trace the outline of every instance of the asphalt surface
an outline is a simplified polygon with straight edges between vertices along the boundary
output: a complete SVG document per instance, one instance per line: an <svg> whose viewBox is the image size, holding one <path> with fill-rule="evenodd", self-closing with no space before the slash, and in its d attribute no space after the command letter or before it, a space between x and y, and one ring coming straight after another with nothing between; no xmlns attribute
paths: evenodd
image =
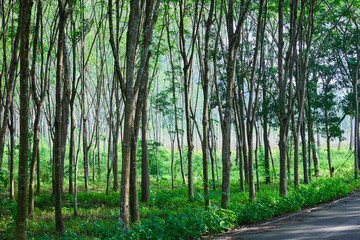
<svg viewBox="0 0 360 240"><path fill-rule="evenodd" d="M261 224L239 229L220 235L209 237L212 239L226 240L231 239L258 240L283 240L287 239L306 240L312 239L321 240L360 240L360 194L358 193L342 199L310 209L305 210L294 214Z"/></svg>

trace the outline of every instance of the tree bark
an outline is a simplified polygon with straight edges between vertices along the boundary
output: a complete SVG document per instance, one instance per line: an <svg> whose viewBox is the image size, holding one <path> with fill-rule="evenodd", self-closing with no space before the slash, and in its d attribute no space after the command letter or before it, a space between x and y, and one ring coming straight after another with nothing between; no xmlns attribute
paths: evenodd
<svg viewBox="0 0 360 240"><path fill-rule="evenodd" d="M303 169L304 179L304 183L307 184L309 183L309 174L308 170L307 155L306 139L305 132L306 134L305 127L305 121L302 121L301 126L301 130L300 128L301 133L302 147L302 151Z"/></svg>
<svg viewBox="0 0 360 240"><path fill-rule="evenodd" d="M141 201L144 202L148 202L150 199L150 180L149 163L148 142L148 95L145 96L144 97L144 102L142 108L142 151L141 164L142 162L141 169ZM172 142L172 158L173 160L174 143L173 139ZM148 90L147 93L148 94Z"/></svg>
<svg viewBox="0 0 360 240"><path fill-rule="evenodd" d="M179 27L179 40L180 52L182 57L183 63L183 79L184 83L183 85L184 89L185 107L186 132L188 151L187 158L188 156L188 197L190 202L192 202L194 197L193 171L192 160L193 151L194 147L193 140L193 132L191 120L191 109L190 88L193 59L195 47L195 43L198 35L199 29L199 25L203 8L203 4L201 4L201 8L199 13L198 6L198 1L199 0L195 1L194 19L192 27L191 43L189 47L190 49L190 57L187 53L188 50L186 45L184 29L184 7L183 5L184 1L180 0L179 3L180 16Z"/></svg>
<svg viewBox="0 0 360 240"><path fill-rule="evenodd" d="M283 37L283 29L284 25L283 20L283 14L284 0L279 0L278 11L278 15L279 21L278 25L279 29L278 33L279 37L278 42L279 40L278 49L278 67L279 89L279 109L280 131L279 139L280 159L280 195L287 196L287 181L286 162L287 134L286 136L287 131L286 130L288 122L286 115L286 102L285 104L286 98L286 80L283 75L283 48L284 44Z"/></svg>
<svg viewBox="0 0 360 240"><path fill-rule="evenodd" d="M10 175L9 184L9 197L11 201L14 201L15 199L15 188L14 175L14 171L15 145L15 133L14 114L13 103L12 103L9 110L10 112L9 131L10 135L10 139L9 158L9 171Z"/></svg>
<svg viewBox="0 0 360 240"><path fill-rule="evenodd" d="M14 41L11 55L11 59L9 71L9 75L8 80L6 86L6 96L5 105L3 109L3 117L2 124L0 127L0 172L2 168L2 163L3 155L5 147L5 141L6 135L9 116L9 109L12 102L13 97L13 93L16 81L15 80L16 76L16 72L18 65L18 58L19 44L21 32L20 31L20 27L18 27ZM3 49L6 49L6 45L5 48Z"/></svg>
<svg viewBox="0 0 360 240"><path fill-rule="evenodd" d="M210 59L209 48L210 34L211 28L213 21L213 17L215 1L211 0L210 7L208 18L206 21L205 39L204 48L203 71L202 77L203 99L204 99L203 104L203 139L202 144L203 166L203 177L204 191L205 205L205 209L209 209L208 208L210 204L209 187L208 165L209 151L208 141L209 135L208 123L209 109L209 83L210 79L209 72L209 57Z"/></svg>
<svg viewBox="0 0 360 240"><path fill-rule="evenodd" d="M355 101L355 123L354 136L355 140L354 147L354 175L356 181L358 177L358 171L360 160L360 154L359 147L360 142L359 137L359 110L358 89L358 80L359 76L360 60L360 51L358 48L357 53L357 62L355 70L355 75L353 81L353 85Z"/></svg>
<svg viewBox="0 0 360 240"><path fill-rule="evenodd" d="M223 120L221 124L222 132L222 161L223 165L222 176L222 196L221 207L226 208L230 200L230 179L231 163L230 159L231 151L231 129L232 117L233 105L232 107L233 99L234 88L235 72L236 62L235 53L238 48L244 20L249 7L250 1L244 2L243 0L241 3L240 10L240 15L238 21L236 25L236 29L234 29L234 0L228 0L228 11L226 17L228 38L229 44L227 52L226 73L226 103L224 111L224 116Z"/></svg>
<svg viewBox="0 0 360 240"><path fill-rule="evenodd" d="M349 145L349 151L352 151L353 147L354 138L353 137L353 131L354 133L353 128L354 130L353 123L354 121L352 117L350 119L350 130Z"/></svg>
<svg viewBox="0 0 360 240"><path fill-rule="evenodd" d="M36 161L38 157L39 149L39 128L41 116L42 108L43 101L45 96L44 85L41 85L40 99L38 98L35 85L35 68L37 53L37 46L40 26L40 22L42 17L42 0L38 0L36 24L34 37L33 44L33 51L32 68L30 74L31 81L34 101L35 103L35 118L33 126L33 149L30 166L30 173L29 196L29 214L31 218L34 213L34 193L35 175L35 171ZM43 69L42 62L41 64L41 70Z"/></svg>
<svg viewBox="0 0 360 240"><path fill-rule="evenodd" d="M26 239L26 195L28 172L28 166L29 144L28 140L29 128L28 124L29 120L29 72L28 67L29 69L30 35L31 17L31 13L33 2L30 0L22 0L20 3L20 16L18 29L20 32L20 100L20 140L19 157L18 190L17 215L16 224L16 230L15 235L16 239Z"/></svg>
<svg viewBox="0 0 360 240"><path fill-rule="evenodd" d="M62 129L63 125L62 123L63 117L63 106L62 101L61 92L63 77L65 49L66 33L65 34L67 14L65 7L65 2L62 0L58 0L59 14L59 22L58 29L59 27L58 45L57 56L56 79L56 107L54 128L55 128L54 138L53 145L53 153L55 173L54 185L55 205L55 217L56 231L62 234L65 230L62 214L62 200L61 202L62 188L61 182L62 176L62 154L66 145L62 144L67 139L61 139L65 136L62 134L65 129Z"/></svg>
<svg viewBox="0 0 360 240"><path fill-rule="evenodd" d="M122 169L121 182L120 205L120 217L125 225L129 225L129 192L130 186L131 144L134 126L135 94L134 87L136 59L138 45L139 25L141 17L141 12L140 1L130 1L130 13L128 23L128 28L126 44L127 59L126 60L126 85L125 98L124 121L124 132L122 144Z"/></svg>

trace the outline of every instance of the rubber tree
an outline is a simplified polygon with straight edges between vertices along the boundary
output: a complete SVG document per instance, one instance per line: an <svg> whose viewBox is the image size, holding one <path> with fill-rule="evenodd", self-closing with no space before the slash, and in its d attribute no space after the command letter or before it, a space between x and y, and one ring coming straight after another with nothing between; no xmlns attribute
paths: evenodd
<svg viewBox="0 0 360 240"><path fill-rule="evenodd" d="M26 219L27 215L26 209L27 195L26 191L27 187L28 171L28 166L29 144L28 138L29 130L29 92L29 79L30 75L29 70L30 37L31 16L33 1L29 0L22 0L20 3L20 11L19 16L18 31L20 35L20 140L19 157L18 190L17 215L16 220L16 230L15 235L16 239L26 239Z"/></svg>
<svg viewBox="0 0 360 240"><path fill-rule="evenodd" d="M62 209L62 202L61 198L62 192L62 158L66 148L66 136L63 132L67 133L67 129L62 129L68 125L64 123L66 112L65 108L69 108L64 103L66 96L60 93L69 94L68 83L69 79L66 79L66 72L64 75L64 65L67 65L65 52L66 50L66 30L68 15L66 7L67 6L71 8L71 1L67 2L63 0L58 0L59 17L58 28L58 42L56 68L56 90L55 94L56 98L56 107L55 114L53 152L55 175L54 185L55 205L55 217L56 231L62 233L66 230L63 222Z"/></svg>
<svg viewBox="0 0 360 240"><path fill-rule="evenodd" d="M223 166L222 173L222 196L221 207L226 208L230 200L230 179L231 163L230 159L231 151L231 128L232 122L233 100L235 73L236 59L235 54L238 48L242 31L242 27L251 1L241 1L240 10L240 14L237 21L235 21L235 9L233 0L227 0L227 8L226 21L228 42L226 64L226 100L223 120L221 125L222 133L222 162Z"/></svg>
<svg viewBox="0 0 360 240"><path fill-rule="evenodd" d="M120 216L122 221L125 225L129 225L129 205L131 210L131 221L136 222L140 221L138 209L136 174L136 159L131 162L131 154L133 145L135 128L134 124L136 107L135 108L136 96L143 79L147 61L150 53L150 46L152 38L152 31L157 19L157 10L159 9L160 1L156 1L156 8L154 0L138 1L130 1L130 11L127 24L126 49L126 58L125 63L126 67L125 78L123 78L120 65L120 57L116 47L113 34L112 1L110 0L108 6L109 19L110 41L115 62L115 70L119 81L120 87L124 101L124 119L122 149L122 171L120 193ZM136 72L136 65L138 58L138 52L140 40L143 33L144 44L143 51L141 55L140 66ZM145 16L144 23L142 21ZM129 196L131 200L129 204Z"/></svg>

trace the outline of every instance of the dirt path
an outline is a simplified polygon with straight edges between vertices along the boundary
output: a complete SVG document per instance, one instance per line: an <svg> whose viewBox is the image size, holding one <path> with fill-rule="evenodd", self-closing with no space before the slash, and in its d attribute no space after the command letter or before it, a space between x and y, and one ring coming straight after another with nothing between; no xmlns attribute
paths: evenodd
<svg viewBox="0 0 360 240"><path fill-rule="evenodd" d="M250 227L238 229L227 233L215 236L211 236L210 239L231 239L266 240L273 240L292 239L301 240L316 239L339 240L360 240L360 194L358 193L348 197L310 209L305 210L291 215L258 225Z"/></svg>

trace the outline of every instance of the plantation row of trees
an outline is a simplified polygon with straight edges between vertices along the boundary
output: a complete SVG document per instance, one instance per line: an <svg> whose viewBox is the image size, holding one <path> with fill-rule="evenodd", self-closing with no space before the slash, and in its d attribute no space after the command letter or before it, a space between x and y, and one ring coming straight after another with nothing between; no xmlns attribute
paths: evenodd
<svg viewBox="0 0 360 240"><path fill-rule="evenodd" d="M75 196L74 214L77 214L76 202L78 171L83 168L85 191L89 190L90 173L92 169L92 182L101 179L100 165L106 164L107 194L112 185L114 191L120 191L120 216L123 223L140 222L138 191L141 186L141 202L149 201L150 183L149 146L156 149L165 134L170 141L172 186L174 188L175 167L179 169L183 184L187 184L189 201L194 199L193 155L196 138L201 141L202 153L204 203L206 208L210 207L209 188L215 186L217 164L216 153L220 143L222 178L222 208L226 208L230 200L230 173L232 166L231 152L235 150L241 190L248 184L250 201L256 199L255 179L259 168L264 169L267 183L278 180L272 177L271 168L277 172L272 156L269 138L270 130L277 130L280 155L279 193L286 197L288 183L292 180L296 188L300 185L299 165L302 159L303 181L307 183L320 174L315 135L320 132L326 140L329 175L335 174L331 159L330 143L335 139L343 140L341 125L346 116L351 116L354 157L354 175L357 179L359 162L359 132L358 85L360 62L360 0L290 0L235 1L231 0L133 0L129 1L111 0L35 0L2 0L0 4L1 39L0 108L0 168L9 171L9 197L15 200L14 179L18 177L16 239L26 239L26 217L34 215L34 195L41 192L40 164L44 164L40 158L40 142L46 142L51 150L52 179L57 231L64 232L61 195L66 191ZM260 138L264 144L264 166L258 164L258 153ZM19 151L18 176L15 176L14 154L17 147ZM179 161L175 160L175 151L179 152ZM136 151L141 148L141 157ZM137 173L140 164L142 173Z"/></svg>

